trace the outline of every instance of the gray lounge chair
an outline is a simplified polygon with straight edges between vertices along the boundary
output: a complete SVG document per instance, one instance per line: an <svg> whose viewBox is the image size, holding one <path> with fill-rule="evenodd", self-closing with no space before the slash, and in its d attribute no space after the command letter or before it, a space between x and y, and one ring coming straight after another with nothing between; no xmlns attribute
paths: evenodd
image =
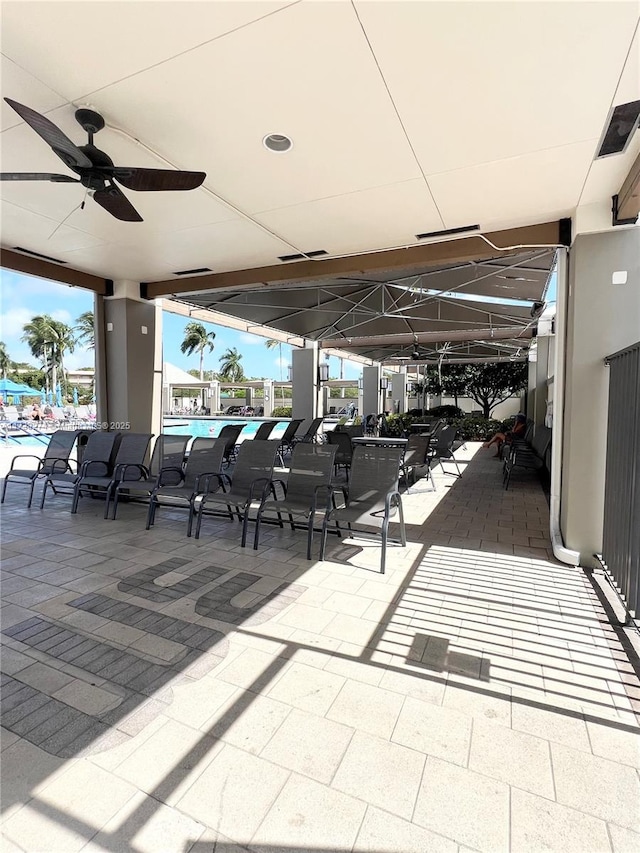
<svg viewBox="0 0 640 853"><path fill-rule="evenodd" d="M354 451L348 485L342 489L344 497L344 506L328 506L322 529L320 552L320 560L324 560L328 527L331 522L335 522L337 533L341 534L340 522L345 522L352 533L354 525L358 530L380 527L382 538L381 573L385 573L386 553L389 523L397 510L400 527L400 545L406 546L406 537L401 497L398 490L399 473L401 461L402 450L394 448L358 446Z"/></svg>
<svg viewBox="0 0 640 853"><path fill-rule="evenodd" d="M336 446L337 450L334 461L335 470L337 475L340 467L344 467L346 472L350 468L353 455L353 447L351 437L348 433L335 431L327 433L328 444Z"/></svg>
<svg viewBox="0 0 640 853"><path fill-rule="evenodd" d="M187 444L191 439L191 435L177 435L161 434L156 440L149 466L129 464L125 477L117 482L113 491L113 517L115 521L120 495L126 496L129 500L147 501L157 484L160 471L173 468L175 472L175 484L178 485L182 479L184 458ZM165 481L170 478L167 470Z"/></svg>
<svg viewBox="0 0 640 853"><path fill-rule="evenodd" d="M272 421L270 422L265 422L260 425L253 438L253 440L268 440L271 434L278 422L276 421Z"/></svg>
<svg viewBox="0 0 640 853"><path fill-rule="evenodd" d="M10 481L30 486L27 507L31 507L35 486L37 481L44 478L55 471L62 473L72 471L69 459L77 438L79 430L58 430L52 434L43 458L29 454L21 454L14 457L5 478L0 502L4 504L6 489ZM38 460L36 468L24 468L22 460L33 459Z"/></svg>
<svg viewBox="0 0 640 853"><path fill-rule="evenodd" d="M401 462L401 472L405 480L408 490L412 479L415 484L416 474L416 469L426 467L427 477L430 481L434 492L436 488L430 466L429 452L431 439L429 435L413 434L408 439Z"/></svg>
<svg viewBox="0 0 640 853"><path fill-rule="evenodd" d="M429 453L431 462L439 463L443 473L453 473L444 469L443 460L449 460L453 462L456 468L458 478L462 476L459 466L454 454L453 445L455 441L457 433L457 427L453 425L446 426L439 432L435 438L431 437L431 445Z"/></svg>
<svg viewBox="0 0 640 853"><path fill-rule="evenodd" d="M281 483L285 496L281 499L276 498L272 501L267 499L261 503L257 511L255 522L254 549L258 549L260 525L264 512L276 512L279 525L283 528L282 513L288 515L292 531L303 522L307 530L307 559L311 560L312 539L316 512L320 509L324 511L327 505L337 446L308 444L298 444L293 450L289 475L286 482L276 480L274 484Z"/></svg>
<svg viewBox="0 0 640 853"><path fill-rule="evenodd" d="M195 537L199 539L203 515L206 509L209 513L216 510L233 520L234 512L243 524L241 546L245 545L250 506L253 501L262 502L273 487L272 476L280 441L276 440L258 441L246 441L240 446L231 481L226 475L218 475L217 479L221 490L215 491L211 488L203 491L199 498L197 510L194 503L191 510L190 527L193 518L197 513L197 520ZM225 482L230 483L229 491L224 491Z"/></svg>
<svg viewBox="0 0 640 853"><path fill-rule="evenodd" d="M189 510L188 537L191 533L194 505L199 496L207 492L211 479L215 490L221 486L217 477L221 469L227 444L225 438L195 438L183 470L172 466L160 471L156 487L151 491L146 526L147 531L154 523L157 508L161 505L177 508L185 508ZM180 478L176 484L176 476Z"/></svg>
<svg viewBox="0 0 640 853"><path fill-rule="evenodd" d="M122 434L118 432L96 431L90 434L82 456L82 460L77 473L59 471L54 469L45 479L41 497L40 508L44 507L47 492L50 487L55 495L61 494L74 496L76 483L81 479L90 475L101 476L108 476L112 473L114 461Z"/></svg>
<svg viewBox="0 0 640 853"><path fill-rule="evenodd" d="M225 440L225 447L223 457L225 463L228 467L237 454L236 446L238 437L244 428L245 424L230 424L223 426L217 438Z"/></svg>
<svg viewBox="0 0 640 853"><path fill-rule="evenodd" d="M87 469L86 473L80 476L75 483L71 512L74 515L77 511L79 500L83 493L89 494L93 497L104 494L105 502L104 518L108 518L110 503L115 488L118 482L122 480L137 478L147 458L149 445L153 436L149 433L139 433L127 432L122 434L114 461L112 470L107 474L101 476L92 472L91 468Z"/></svg>
<svg viewBox="0 0 640 853"><path fill-rule="evenodd" d="M300 419L294 419L288 424L283 435L280 440L278 451L279 460L282 467L284 467L284 455L292 452L293 444L293 440L298 429L304 421L304 418Z"/></svg>
<svg viewBox="0 0 640 853"><path fill-rule="evenodd" d="M307 431L301 436L295 435L291 441L292 446L294 446L298 443L310 443L315 442L318 438L318 433L323 421L323 417L319 417L314 419L313 419Z"/></svg>

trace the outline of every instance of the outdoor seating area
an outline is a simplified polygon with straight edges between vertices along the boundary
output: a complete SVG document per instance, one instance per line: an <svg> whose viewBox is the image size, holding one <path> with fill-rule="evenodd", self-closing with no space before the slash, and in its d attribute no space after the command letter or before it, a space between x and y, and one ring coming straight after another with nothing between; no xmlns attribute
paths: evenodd
<svg viewBox="0 0 640 853"><path fill-rule="evenodd" d="M185 513L177 505L161 507L162 522L144 531L146 507L135 501L120 504L117 523L102 521L102 501L82 500L73 515L67 501L47 500L44 510L25 510L25 490L9 487L2 510L6 533L3 557L3 830L5 841L19 849L64 849L217 850L448 851L566 850L631 851L638 831L640 689L635 660L611 621L611 607L581 570L556 563L547 536L547 502L536 479L526 478L503 491L500 463L472 443L454 452L463 478L432 469L436 490L426 476L401 493L407 544L388 546L385 575L380 574L381 538L327 536L324 560L308 561L308 538L277 517L309 524L297 495L323 494L335 447L299 443L292 456L286 497L280 483L264 505L258 551L241 549L241 529L227 518L206 515L199 540L185 536ZM387 453L397 478L400 450L365 447L355 449L351 485L371 485L371 454ZM340 508L327 521L327 532L355 521ZM310 464L299 454L312 454L322 468L301 486Z"/></svg>

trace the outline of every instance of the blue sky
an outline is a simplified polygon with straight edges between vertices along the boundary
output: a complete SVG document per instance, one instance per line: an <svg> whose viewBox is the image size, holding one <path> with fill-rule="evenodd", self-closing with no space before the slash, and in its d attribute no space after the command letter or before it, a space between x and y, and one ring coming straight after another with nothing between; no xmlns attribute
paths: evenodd
<svg viewBox="0 0 640 853"><path fill-rule="evenodd" d="M93 295L87 291L1 269L0 338L6 345L11 360L35 363L27 345L20 340L23 333L23 327L35 314L50 314L53 318L73 326L78 316L88 310L93 310ZM281 374L279 348L267 350L264 338L211 324L205 324L208 329L216 332L215 346L212 353L205 352L204 369L217 370L220 365L220 357L226 349L235 347L242 355L242 363L247 376L278 379L287 377L287 365L291 363L291 346L282 344L282 372ZM163 338L164 360L184 369L199 368L198 354L188 357L179 352L188 318L163 312ZM65 356L65 365L69 370L93 366L93 353L78 347L74 352ZM362 369L345 361L345 378L354 379L360 375ZM336 378L339 374L338 359L330 358L330 375Z"/></svg>

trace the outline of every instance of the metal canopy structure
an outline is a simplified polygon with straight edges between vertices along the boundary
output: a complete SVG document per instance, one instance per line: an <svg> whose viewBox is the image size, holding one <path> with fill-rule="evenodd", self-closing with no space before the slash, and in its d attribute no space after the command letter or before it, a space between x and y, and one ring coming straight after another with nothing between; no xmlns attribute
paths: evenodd
<svg viewBox="0 0 640 853"><path fill-rule="evenodd" d="M337 349L379 362L396 363L404 361L501 359L523 357L532 337L554 263L555 250L539 249L505 257L435 268L382 271L365 277L341 276L312 281L294 281L275 287L255 286L236 291L219 290L182 294L180 298L192 305L277 329L293 337L317 341L322 349Z"/></svg>

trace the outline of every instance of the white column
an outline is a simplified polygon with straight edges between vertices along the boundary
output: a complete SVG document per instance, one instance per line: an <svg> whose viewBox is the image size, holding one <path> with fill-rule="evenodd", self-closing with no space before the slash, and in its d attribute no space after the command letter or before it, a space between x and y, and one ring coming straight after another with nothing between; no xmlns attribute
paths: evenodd
<svg viewBox="0 0 640 853"><path fill-rule="evenodd" d="M268 379L263 381L263 398L264 416L267 417L271 416L272 411L275 405L274 400L274 387L273 380Z"/></svg>
<svg viewBox="0 0 640 853"><path fill-rule="evenodd" d="M362 413L363 417L372 414L377 415L383 411L382 404L383 406L382 397L379 386L382 373L380 364L377 364L372 366L363 368L363 409Z"/></svg>
<svg viewBox="0 0 640 853"><path fill-rule="evenodd" d="M394 412L396 403L398 404L398 412L403 413L407 411L408 407L408 398L406 390L407 378L406 369L402 368L399 372L392 375L391 382L391 394L394 405Z"/></svg>
<svg viewBox="0 0 640 853"><path fill-rule="evenodd" d="M310 346L300 349L293 349L292 354L292 393L293 399L292 414L294 418L303 418L305 422L302 428L309 426L312 419L323 414L319 399L318 366L318 354L317 347Z"/></svg>

